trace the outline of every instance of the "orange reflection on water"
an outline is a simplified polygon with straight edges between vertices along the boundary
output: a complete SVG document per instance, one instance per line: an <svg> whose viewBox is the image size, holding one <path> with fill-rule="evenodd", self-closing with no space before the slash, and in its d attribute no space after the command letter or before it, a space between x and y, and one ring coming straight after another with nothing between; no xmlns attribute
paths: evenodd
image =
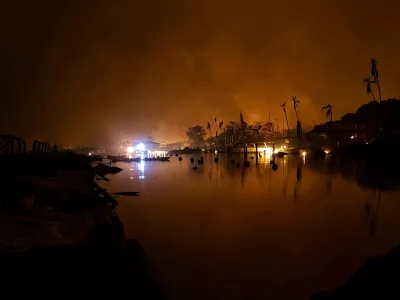
<svg viewBox="0 0 400 300"><path fill-rule="evenodd" d="M227 156L220 154L218 163L213 162L213 155L206 155L204 164L195 171L187 155L180 164L177 157L172 158L170 163L148 162L134 166L134 176L140 176L146 171L144 180L128 181L131 172L128 165L118 164L122 168L126 168L120 175L110 176L109 189L117 191L129 189L141 192L141 196L133 201L120 201L117 212L124 223L127 235L138 239L143 245L150 260L175 299L243 299L243 294L249 299L305 299L313 293L342 284L368 257L386 252L400 241L400 204L398 191L385 191L380 199L371 197L374 188L367 179L359 177L356 164L341 165L331 159L314 161L301 155L274 159L278 165L278 171L272 171L269 157L265 155L258 159L258 167L255 159L247 158L251 163L250 168L243 168L243 156ZM237 168L230 161L240 162L241 167Z"/></svg>

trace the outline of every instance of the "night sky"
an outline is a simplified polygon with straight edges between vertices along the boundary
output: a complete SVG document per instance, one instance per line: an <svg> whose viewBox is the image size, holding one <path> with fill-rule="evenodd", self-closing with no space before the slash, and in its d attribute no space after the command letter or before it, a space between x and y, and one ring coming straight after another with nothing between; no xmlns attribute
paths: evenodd
<svg viewBox="0 0 400 300"><path fill-rule="evenodd" d="M301 102L299 111L304 127L323 122L324 114L319 109L329 102L333 107L333 119L356 110L358 106L371 100L361 80L369 74L369 61L371 56L378 60L383 98L400 96L400 41L399 4L395 1L346 0L260 1L216 0L156 1L79 0L57 1L34 1L2 1L0 12L1 45L0 50L0 131L29 139L36 138L52 142L77 145L107 146L124 139L154 138L172 141L185 138L185 130L189 125L204 124L215 119L238 120L241 111L248 122L256 119L267 120L269 104L272 118L282 124L283 114L280 105L296 94ZM291 107L288 103L289 121L294 125L295 116Z"/></svg>

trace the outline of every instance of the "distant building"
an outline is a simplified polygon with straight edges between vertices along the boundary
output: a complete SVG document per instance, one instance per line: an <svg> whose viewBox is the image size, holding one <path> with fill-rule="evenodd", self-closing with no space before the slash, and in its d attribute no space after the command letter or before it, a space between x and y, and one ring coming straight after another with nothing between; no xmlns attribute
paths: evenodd
<svg viewBox="0 0 400 300"><path fill-rule="evenodd" d="M190 143L186 141L182 142L180 142L167 144L165 145L167 150L165 151L179 150L186 149L184 148L190 147Z"/></svg>
<svg viewBox="0 0 400 300"><path fill-rule="evenodd" d="M357 143L356 136L356 132L351 128L344 128L340 122L328 122L325 124L316 126L310 131L305 134L307 145L310 148L316 149L327 148L333 149L351 146Z"/></svg>

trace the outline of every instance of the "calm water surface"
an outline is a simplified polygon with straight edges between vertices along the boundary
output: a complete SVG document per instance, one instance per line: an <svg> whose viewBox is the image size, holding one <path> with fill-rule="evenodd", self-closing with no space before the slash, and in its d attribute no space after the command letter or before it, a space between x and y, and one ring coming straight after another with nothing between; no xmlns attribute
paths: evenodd
<svg viewBox="0 0 400 300"><path fill-rule="evenodd" d="M219 156L219 163L214 163L212 155L206 155L204 164L195 172L186 155L180 163L177 157L172 157L170 163L150 162L118 164L125 171L110 177L111 181L106 184L110 191L140 191L140 197L120 197L117 212L124 224L128 236L139 240L147 254L149 259L172 299L306 299L313 293L342 284L368 257L386 252L400 243L400 211L399 192L393 191L379 192L368 186L360 186L355 178L355 167L351 164L338 164L329 159L311 162L301 157L287 157L277 160L279 168L276 172L272 171L268 159L262 158L258 167L252 159L249 169L238 169L231 165L231 159L242 160L239 156Z"/></svg>

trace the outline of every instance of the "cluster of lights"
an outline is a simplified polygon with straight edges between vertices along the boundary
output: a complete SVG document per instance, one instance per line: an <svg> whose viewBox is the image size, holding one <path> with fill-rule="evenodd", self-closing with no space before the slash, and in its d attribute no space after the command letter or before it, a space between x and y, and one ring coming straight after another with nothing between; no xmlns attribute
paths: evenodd
<svg viewBox="0 0 400 300"><path fill-rule="evenodd" d="M132 147L132 146L127 147L127 153L132 154L135 150L138 151L145 151L145 145L143 143L139 143L136 147Z"/></svg>
<svg viewBox="0 0 400 300"><path fill-rule="evenodd" d="M278 153L282 151L283 151L284 148L278 148L274 150L272 150L274 149L270 147L266 147L264 148L258 148L258 151L265 151L267 155L277 154Z"/></svg>
<svg viewBox="0 0 400 300"><path fill-rule="evenodd" d="M134 148L138 151L145 151L145 145L142 143L140 143Z"/></svg>
<svg viewBox="0 0 400 300"><path fill-rule="evenodd" d="M148 153L149 155L160 156L167 154L167 151L148 151Z"/></svg>

